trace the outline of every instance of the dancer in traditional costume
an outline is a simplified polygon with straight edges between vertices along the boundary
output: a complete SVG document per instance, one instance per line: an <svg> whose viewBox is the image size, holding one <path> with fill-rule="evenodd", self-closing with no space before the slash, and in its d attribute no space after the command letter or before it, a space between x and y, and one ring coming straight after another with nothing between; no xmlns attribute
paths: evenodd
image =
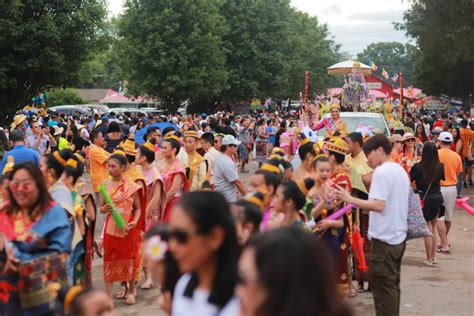
<svg viewBox="0 0 474 316"><path fill-rule="evenodd" d="M106 292L112 298L113 282L127 282L126 303L130 305L135 304L136 298L136 284L140 279L140 267L136 265L138 252L137 248L141 248L141 233L138 225L141 214L140 201L138 193L141 187L131 179L125 176L127 165L127 160L122 154L114 154L109 158L108 165L108 169L111 179L105 180L104 185L107 193L119 211L125 223L125 228L119 228L111 215L113 209L111 205L104 203L102 196L99 201L100 211L107 214L104 236L104 277Z"/></svg>
<svg viewBox="0 0 474 316"><path fill-rule="evenodd" d="M49 295L48 284L54 281L66 286L68 282L67 269L67 257L71 249L72 232L70 223L67 215L63 208L51 198L41 172L34 164L26 163L14 167L7 190L10 197L10 203L0 211L0 225L3 235L0 239L0 287L1 291L0 308L0 315L37 315L52 314L54 310L54 298Z"/></svg>
<svg viewBox="0 0 474 316"><path fill-rule="evenodd" d="M169 137L164 139L161 145L161 153L162 159L157 164L160 174L163 179L166 195L164 202L166 206L161 214L161 221L167 223L170 219L172 209L174 205L189 188L184 166L177 158L177 154L179 153L181 147L180 144L179 139L175 134Z"/></svg>

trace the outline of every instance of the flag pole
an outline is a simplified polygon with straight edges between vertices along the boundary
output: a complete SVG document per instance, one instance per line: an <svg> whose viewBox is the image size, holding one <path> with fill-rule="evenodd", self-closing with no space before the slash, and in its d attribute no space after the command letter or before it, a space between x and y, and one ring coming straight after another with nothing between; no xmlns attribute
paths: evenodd
<svg viewBox="0 0 474 316"><path fill-rule="evenodd" d="M403 123L404 121L404 114L403 109L404 111L404 104L403 87L403 73L401 72L399 73L400 79L400 103L401 117Z"/></svg>

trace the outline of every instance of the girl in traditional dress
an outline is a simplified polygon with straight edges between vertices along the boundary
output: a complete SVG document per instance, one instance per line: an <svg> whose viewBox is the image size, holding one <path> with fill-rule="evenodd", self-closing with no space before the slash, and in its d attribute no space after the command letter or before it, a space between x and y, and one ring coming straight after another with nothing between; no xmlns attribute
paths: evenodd
<svg viewBox="0 0 474 316"><path fill-rule="evenodd" d="M122 155L118 154L113 154L109 159L107 165L111 179L106 180L104 184L106 191L117 208L126 224L125 228L119 228L111 216L113 209L111 205L104 203L102 196L99 201L100 211L107 215L105 226L104 239L104 274L105 288L108 295L112 298L113 282L127 282L128 286L126 296L126 304L131 305L135 304L136 298L136 289L135 284L140 278L140 269L136 265L138 251L137 250L140 246L140 231L137 227L141 214L140 203L138 192L140 186L130 179L124 176L126 170L127 164L126 158Z"/></svg>
<svg viewBox="0 0 474 316"><path fill-rule="evenodd" d="M280 226L290 226L302 229L306 229L304 215L301 211L306 202L306 196L308 192L314 184L314 180L310 178L298 181L299 182L290 181L280 184L273 200L273 205L276 212L285 215Z"/></svg>
<svg viewBox="0 0 474 316"><path fill-rule="evenodd" d="M346 125L344 121L340 116L340 108L339 104L333 103L330 107L330 116L326 117L321 120L316 124L310 119L309 121L309 125L312 130L317 131L325 127L325 139L334 136L337 131L341 135L346 135L348 134Z"/></svg>
<svg viewBox="0 0 474 316"><path fill-rule="evenodd" d="M166 206L161 214L161 220L166 223L169 222L173 205L177 202L184 192L188 192L188 183L186 177L185 169L182 163L177 158L180 148L179 138L175 135L173 135L164 139L161 145L161 150L162 160L157 165L160 173L163 179L166 195L163 202Z"/></svg>
<svg viewBox="0 0 474 316"><path fill-rule="evenodd" d="M72 233L68 217L60 205L51 198L40 170L34 164L25 163L14 166L8 188L10 202L4 209L0 210L0 225L2 233L0 240L0 288L2 292L2 299L0 299L0 315L41 315L53 313L50 302L54 299L49 295L48 282L57 282L67 286L67 255L71 250Z"/></svg>
<svg viewBox="0 0 474 316"><path fill-rule="evenodd" d="M300 141L299 142L298 154L301 161L301 165L294 171L293 176L293 180L297 181L305 179L311 177L312 171L312 161L314 157L317 153L315 144L308 139L303 132L299 136Z"/></svg>
<svg viewBox="0 0 474 316"><path fill-rule="evenodd" d="M82 240L74 247L71 255L70 264L73 271L73 285L91 285L92 281L91 270L93 235L90 231L93 229L93 223L95 223L96 211L92 196L85 196L84 200L77 189L80 184L78 180L83 174L85 159L81 153L76 153L73 157L69 159L62 175L60 179L71 192L76 220Z"/></svg>
<svg viewBox="0 0 474 316"><path fill-rule="evenodd" d="M142 146L138 148L136 155L135 164L140 166L145 177L147 193L147 204L145 213L146 223L146 231L155 226L158 222L161 210L164 209L163 203L165 194L164 189L163 181L157 168L153 164L155 157L154 147L155 139L151 139ZM146 282L140 287L143 289L150 289L153 283L151 274L149 270L145 268L145 272Z"/></svg>

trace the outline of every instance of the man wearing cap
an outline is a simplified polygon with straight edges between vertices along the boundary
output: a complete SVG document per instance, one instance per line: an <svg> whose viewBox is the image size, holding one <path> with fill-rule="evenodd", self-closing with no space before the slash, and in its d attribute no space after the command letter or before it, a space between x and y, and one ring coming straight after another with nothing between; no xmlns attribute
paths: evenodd
<svg viewBox="0 0 474 316"><path fill-rule="evenodd" d="M199 138L198 133L194 130L189 130L184 133L183 143L185 151L187 155L187 173L190 189L191 191L200 190L202 186L202 184L206 179L207 167L205 159L196 151L197 147L197 142Z"/></svg>
<svg viewBox="0 0 474 316"><path fill-rule="evenodd" d="M442 195L444 200L445 212L444 216L440 217L437 226L441 242L441 247L437 250L442 253L450 253L449 243L447 237L450 229L457 196L457 191L456 187L459 175L462 171L462 161L460 156L455 152L450 149L451 144L453 141L453 137L451 133L447 132L442 132L439 136L438 140L440 149L438 150L439 160L444 166L445 180L440 182Z"/></svg>
<svg viewBox="0 0 474 316"><path fill-rule="evenodd" d="M13 130L9 136L9 140L13 143L13 148L5 154L2 161L0 165L0 173L4 168L9 156L13 156L15 164L26 162L31 162L39 166L40 158L38 152L32 149L25 146L24 137L24 133L19 130Z"/></svg>
<svg viewBox="0 0 474 316"><path fill-rule="evenodd" d="M247 192L246 191L240 179L234 162L231 158L237 154L237 149L241 142L237 140L231 135L227 135L222 138L222 144L220 149L221 153L215 159L213 168L214 184L215 184L214 191L221 193L225 197L228 202L235 202L237 199L237 190L243 195Z"/></svg>
<svg viewBox="0 0 474 316"><path fill-rule="evenodd" d="M433 134L432 139L431 141L435 143L436 145L440 145L438 143L438 138L439 136L443 131L442 127L435 127L433 130Z"/></svg>
<svg viewBox="0 0 474 316"><path fill-rule="evenodd" d="M42 128L39 122L40 121L36 121L31 124L31 127L33 134L32 136L28 137L27 142L28 147L32 149L37 151L40 156L42 156L50 146L53 147L57 146L56 140L52 136L48 127Z"/></svg>
<svg viewBox="0 0 474 316"><path fill-rule="evenodd" d="M63 128L58 126L49 127L50 131L50 132L53 136L57 144L57 146L51 146L51 152L55 151L60 150L67 148L69 148L69 144L66 139L62 136L62 134L64 130Z"/></svg>

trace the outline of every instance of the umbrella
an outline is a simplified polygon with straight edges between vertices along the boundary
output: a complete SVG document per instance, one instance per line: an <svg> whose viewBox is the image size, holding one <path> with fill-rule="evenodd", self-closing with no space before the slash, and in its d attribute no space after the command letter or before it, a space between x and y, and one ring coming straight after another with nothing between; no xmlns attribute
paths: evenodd
<svg viewBox="0 0 474 316"><path fill-rule="evenodd" d="M178 127L175 125L171 123L167 122L162 122L160 123L156 123L148 125L144 127L137 132L135 134L135 142L139 145L143 145L145 142L143 138L143 137L146 133L147 129L150 127L158 127L161 132L167 127L172 127L176 130L178 130Z"/></svg>
<svg viewBox="0 0 474 316"><path fill-rule="evenodd" d="M353 71L353 70L361 72L365 75L370 75L372 71L371 67L362 63L355 61L349 60L345 60L347 61L340 62L333 65L327 68L328 70L328 74L342 74L346 75Z"/></svg>

